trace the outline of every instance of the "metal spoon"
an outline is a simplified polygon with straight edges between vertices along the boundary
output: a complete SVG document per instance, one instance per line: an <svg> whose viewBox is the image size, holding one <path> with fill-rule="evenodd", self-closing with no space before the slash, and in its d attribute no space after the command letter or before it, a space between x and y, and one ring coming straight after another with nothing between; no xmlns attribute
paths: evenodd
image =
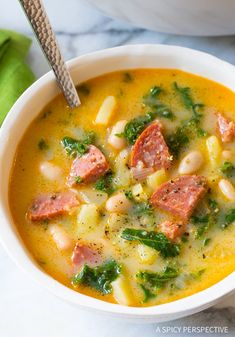
<svg viewBox="0 0 235 337"><path fill-rule="evenodd" d="M73 82L67 68L60 51L56 38L41 0L19 0L24 10L35 33L39 43L50 65L53 70L60 88L62 91L68 104L71 108L79 106L81 104L76 90Z"/></svg>

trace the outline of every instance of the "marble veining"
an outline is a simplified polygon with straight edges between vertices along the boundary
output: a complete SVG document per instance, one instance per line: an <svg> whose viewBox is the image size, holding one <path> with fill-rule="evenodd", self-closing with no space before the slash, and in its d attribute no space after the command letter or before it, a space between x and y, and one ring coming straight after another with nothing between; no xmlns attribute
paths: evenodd
<svg viewBox="0 0 235 337"><path fill-rule="evenodd" d="M113 337L130 337L177 336L172 332L168 334L155 329L164 327L185 326L227 326L229 331L228 336L235 336L235 294L222 301L219 305L192 316L175 321L160 324L138 325L107 319L99 315L73 307L49 294L14 265L1 246L0 248L0 337L11 337L19 336L30 337L69 337L76 334L82 337L110 337L111 333ZM178 45L194 48L208 52L230 62L235 64L235 37L200 37L178 36L168 34L158 33L135 27L130 24L109 18L94 8L84 0L45 0L44 2L57 36L63 54L66 60L82 54L105 48L126 44L143 43L158 43ZM29 57L29 62L38 77L47 72L49 68L38 45L33 36L28 23L17 1L11 0L0 0L0 8L5 9L0 14L0 22L2 27L17 30L33 37L33 43ZM196 334L203 337L203 334Z"/></svg>

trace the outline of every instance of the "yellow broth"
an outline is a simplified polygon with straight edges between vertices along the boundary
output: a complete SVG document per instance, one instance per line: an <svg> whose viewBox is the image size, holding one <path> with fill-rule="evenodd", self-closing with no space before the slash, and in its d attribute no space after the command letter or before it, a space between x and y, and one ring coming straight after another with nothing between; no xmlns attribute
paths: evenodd
<svg viewBox="0 0 235 337"><path fill-rule="evenodd" d="M155 221L144 218L140 221L123 214L110 214L105 209L105 205L98 206L100 214L98 223L95 227L85 228L78 224L77 218L81 205L74 214L59 217L46 222L30 222L25 215L33 199L39 195L67 189L66 181L73 159L67 155L61 144L61 139L66 136L80 138L82 130L96 132L96 144L102 149L115 174L115 159L120 153L107 143L107 139L113 125L120 120L130 120L147 112L148 108L143 105L143 96L154 86L161 86L164 90L159 96L159 100L168 106L176 117L174 121L164 118L159 118L163 125L164 135L173 132L182 120L189 119L193 112L185 108L178 94L173 88L173 82L177 82L180 87L189 87L194 101L203 103L205 107L200 110L203 115L201 126L208 134L201 137L194 136L180 153L179 158L173 161L173 165L167 173L168 179L178 176L178 169L181 159L192 150L199 150L203 154L204 163L197 173L206 177L213 194L221 210L229 211L235 204L227 200L218 188L218 180L225 177L219 169L226 160L221 156L216 167L212 167L206 144L207 138L211 135L217 135L215 126L216 118L214 111L219 111L227 117L235 120L235 94L221 85L204 78L177 70L159 69L139 69L123 72L110 73L87 81L79 91L82 103L80 107L73 110L68 108L62 94L57 97L47 105L26 131L18 147L12 171L9 192L10 207L17 228L27 248L42 269L57 280L76 291L110 302L117 303L112 294L104 295L89 287L82 285L75 287L71 284L71 278L75 271L71 261L72 249L65 251L59 250L48 230L48 225L56 223L63 227L75 242L79 240L86 243L96 244L102 246L102 259L114 258L122 267L122 272L128 285L129 305L136 306L154 305L173 301L191 295L211 286L235 270L235 228L232 222L225 230L218 224L213 224L201 238L196 238L197 225L192 224L188 225L186 242L180 242L181 251L178 257L165 259L156 252L152 261L145 263L139 257L140 242L122 240L119 233L126 228L157 230L156 223L169 218L169 214L158 209L154 211ZM139 271L161 272L166 265L179 269L179 276L166 284L157 292L157 296L143 303L144 295L136 276ZM99 108L106 97L111 95L116 98L117 105L107 126L98 125L94 123ZM40 163L47 161L63 169L59 179L49 180L39 171ZM235 152L235 143L225 144L220 143L221 149ZM128 190L137 183L130 179L130 186L116 186L116 190ZM148 198L154 192L142 181L142 186ZM78 191L88 187L79 184L74 188ZM92 190L94 183L87 186ZM235 155L230 161L235 162Z"/></svg>

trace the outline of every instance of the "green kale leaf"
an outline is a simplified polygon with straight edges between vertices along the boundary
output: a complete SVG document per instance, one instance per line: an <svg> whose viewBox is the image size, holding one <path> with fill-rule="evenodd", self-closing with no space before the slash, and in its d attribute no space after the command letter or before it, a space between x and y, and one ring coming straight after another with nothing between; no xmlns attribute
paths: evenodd
<svg viewBox="0 0 235 337"><path fill-rule="evenodd" d="M157 296L157 293L169 282L174 280L179 274L179 270L176 269L168 266L161 272L157 272L143 271L138 272L136 276L144 293L144 298L143 302L147 302L149 300Z"/></svg>
<svg viewBox="0 0 235 337"><path fill-rule="evenodd" d="M96 190L105 192L110 195L111 194L115 191L115 189L113 185L113 176L112 172L108 172L107 174L100 178L99 178L95 184L95 188Z"/></svg>
<svg viewBox="0 0 235 337"><path fill-rule="evenodd" d="M228 213L225 215L225 219L224 223L222 227L225 228L226 228L235 221L235 209L230 209Z"/></svg>
<svg viewBox="0 0 235 337"><path fill-rule="evenodd" d="M197 226L196 234L196 238L201 239L208 230L217 222L219 215L219 207L217 201L213 199L208 199L207 202L207 208L209 209L206 214L194 215L191 218L192 223Z"/></svg>
<svg viewBox="0 0 235 337"><path fill-rule="evenodd" d="M137 241L156 250L160 252L160 253L164 258L177 256L180 252L180 248L179 245L172 243L163 233L151 231L141 230L137 229L125 228L121 234L121 237L126 240L131 241Z"/></svg>
<svg viewBox="0 0 235 337"><path fill-rule="evenodd" d="M205 135L204 131L200 127L200 117L196 117L194 116L189 119L183 122L182 125L177 128L175 132L171 134L166 136L166 142L171 152L177 159L179 155L181 150L185 148L185 146L189 144L190 140L196 137L196 136L200 137L203 135Z"/></svg>
<svg viewBox="0 0 235 337"><path fill-rule="evenodd" d="M157 295L155 294L149 289L144 285L142 284L140 284L141 289L143 290L144 296L143 303L147 303L150 300L156 297Z"/></svg>
<svg viewBox="0 0 235 337"><path fill-rule="evenodd" d="M95 138L95 136L94 132L88 132L83 139L79 140L69 137L64 137L61 141L61 143L68 155L75 157L76 156L81 156L85 154L88 150L90 144L94 142Z"/></svg>
<svg viewBox="0 0 235 337"><path fill-rule="evenodd" d="M144 105L149 107L150 109L151 107L151 112L148 114L151 114L152 118L153 119L157 117L160 117L168 119L173 120L175 117L171 110L171 109L161 102L160 102L158 98L159 94L163 92L163 90L161 87L155 86L149 90L149 92L143 97L143 101Z"/></svg>
<svg viewBox="0 0 235 337"><path fill-rule="evenodd" d="M152 206L147 202L137 202L139 203L135 203L133 210L133 213L137 216L145 216L143 215L153 216L154 212Z"/></svg>
<svg viewBox="0 0 235 337"><path fill-rule="evenodd" d="M119 135L120 136L124 136L130 144L134 144L139 136L143 131L145 128L147 124L151 122L153 118L152 117L150 114L145 114L147 115L140 116L133 119L128 122L125 127L124 130L123 134Z"/></svg>
<svg viewBox="0 0 235 337"><path fill-rule="evenodd" d="M118 277L121 272L121 266L114 260L108 260L101 265L96 267L92 268L86 264L83 266L82 270L73 277L72 282L74 286L81 284L92 288L96 290L104 295L112 292L112 287L111 283Z"/></svg>
<svg viewBox="0 0 235 337"><path fill-rule="evenodd" d="M235 168L233 164L231 162L225 161L221 167L220 166L220 171L228 178L233 178L235 175Z"/></svg>
<svg viewBox="0 0 235 337"><path fill-rule="evenodd" d="M191 95L191 89L188 87L181 87L175 82L174 81L173 86L175 90L180 96L182 102L185 108L189 110L192 109L192 111L195 117L201 117L201 115L198 111L198 109L204 107L204 105L200 103L194 103L193 99Z"/></svg>
<svg viewBox="0 0 235 337"><path fill-rule="evenodd" d="M163 271L158 273L156 272L140 271L136 276L137 278L145 284L154 289L160 289L169 281L176 278L179 274L179 272L177 269L167 266Z"/></svg>

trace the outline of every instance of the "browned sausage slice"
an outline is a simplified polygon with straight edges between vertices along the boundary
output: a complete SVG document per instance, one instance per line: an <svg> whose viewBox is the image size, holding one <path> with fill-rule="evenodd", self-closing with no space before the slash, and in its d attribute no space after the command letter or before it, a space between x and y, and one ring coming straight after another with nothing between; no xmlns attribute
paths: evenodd
<svg viewBox="0 0 235 337"><path fill-rule="evenodd" d="M160 122L155 122L147 127L141 134L138 138L133 147L131 155L131 166L135 167L139 164L143 165L143 166L148 168L152 168L156 170L163 168L167 169L171 166L172 158L169 152L168 148L161 131L162 129Z"/></svg>
<svg viewBox="0 0 235 337"><path fill-rule="evenodd" d="M42 195L35 199L32 204L27 214L29 219L33 221L40 221L50 219L56 217L56 216L65 214L69 212L79 204L74 192L70 191L57 193Z"/></svg>
<svg viewBox="0 0 235 337"><path fill-rule="evenodd" d="M79 266L84 264L85 263L90 264L88 265L93 265L101 261L101 256L98 251L93 248L86 245L78 242L75 246L72 256L72 261L75 266Z"/></svg>
<svg viewBox="0 0 235 337"><path fill-rule="evenodd" d="M155 207L158 207L164 210L169 211L173 215L187 221L191 215L199 200L203 197L207 190L206 185L206 181L204 177L195 175L186 175L180 177L173 180L168 181L162 184L153 194L150 199L151 204Z"/></svg>
<svg viewBox="0 0 235 337"><path fill-rule="evenodd" d="M167 220L167 221L162 222L158 227L160 231L166 235L166 237L172 241L173 241L179 237L184 233L186 226L185 222L179 221L177 223L176 219L175 221L171 221Z"/></svg>
<svg viewBox="0 0 235 337"><path fill-rule="evenodd" d="M217 122L218 130L220 134L222 142L227 143L231 142L234 140L235 136L235 122L232 121L224 117L222 114L218 113L217 114Z"/></svg>
<svg viewBox="0 0 235 337"><path fill-rule="evenodd" d="M70 173L67 182L69 186L74 186L77 182L78 177L80 182L87 183L96 181L99 177L103 176L110 168L108 163L103 153L94 145L90 145L87 153L80 157L78 157L73 161Z"/></svg>

